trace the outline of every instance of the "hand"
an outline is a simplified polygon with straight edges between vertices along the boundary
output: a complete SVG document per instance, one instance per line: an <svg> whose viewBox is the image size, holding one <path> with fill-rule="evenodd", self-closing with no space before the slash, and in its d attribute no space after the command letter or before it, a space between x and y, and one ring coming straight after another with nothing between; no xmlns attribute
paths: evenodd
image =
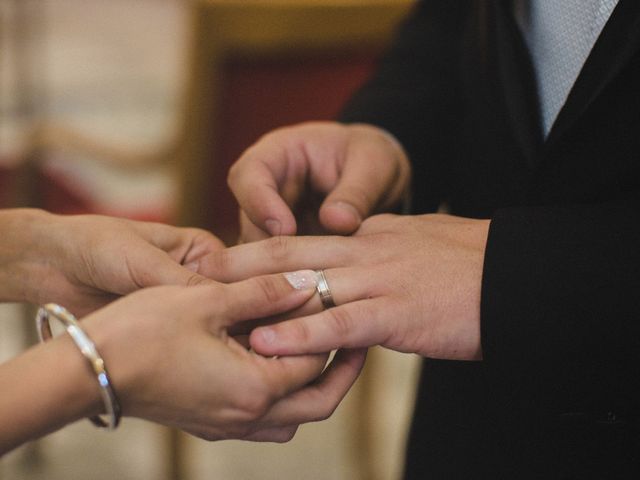
<svg viewBox="0 0 640 480"><path fill-rule="evenodd" d="M226 282L263 273L302 268L324 269L337 307L315 314L308 314L320 308L318 296L314 297L315 305L309 305L292 316L299 317L253 331L250 338L251 345L256 351L266 355L289 355L329 351L336 348L354 348L381 345L397 351L410 352L433 358L463 360L478 360L482 358L480 339L480 293L483 264L489 221L468 219L444 215L406 216L380 215L366 219L354 237L280 237L216 252L202 259L199 270L203 274Z"/></svg>
<svg viewBox="0 0 640 480"><path fill-rule="evenodd" d="M227 328L245 320L269 316L292 309L309 299L315 288L313 272L298 272L308 280L294 289L282 275L260 277L229 285L215 283L187 288L171 286L143 290L122 299L84 319L83 324L104 358L121 401L124 413L180 428L205 439L237 438L267 441L286 441L292 438L299 424L326 418L331 414L356 379L363 364L365 354L364 350L342 351L318 380L327 359L326 355L266 358L248 350L227 334Z"/></svg>
<svg viewBox="0 0 640 480"><path fill-rule="evenodd" d="M1 213L0 221L10 234L6 235L3 244L7 268L4 273L11 277L2 283L10 285L18 283L15 279L21 279L20 291L8 300L21 300L39 304L50 302L60 303L80 317L120 296L144 287L168 284L187 285L199 283L204 279L195 273L199 260L205 255L225 246L209 232L196 229L179 228L161 224L140 222L94 215L60 216L36 210L8 210Z"/></svg>
<svg viewBox="0 0 640 480"><path fill-rule="evenodd" d="M140 417L179 428L205 439L237 438L280 442L290 440L300 423L324 419L331 414L356 379L364 362L365 350L340 351L323 373L327 355L266 358L248 350L227 333L227 329L246 320L281 314L306 302L315 290L315 273L307 271L295 274L265 276L227 285L210 281L196 286L162 286L141 290L118 300L82 319L82 325L103 358L124 415ZM0 449L0 455L25 442L86 416L97 415L104 409L95 377L69 335L65 334L39 345L0 366Z"/></svg>
<svg viewBox="0 0 640 480"><path fill-rule="evenodd" d="M406 155L398 143L388 134L377 127L365 125L346 125L328 122L313 122L276 130L265 136L243 154L230 170L228 180L229 185L239 203L241 211L241 242L249 242L272 236L329 232L337 234L350 234L357 230L364 219L376 212L388 211L401 203L407 194L410 180L410 166Z"/></svg>

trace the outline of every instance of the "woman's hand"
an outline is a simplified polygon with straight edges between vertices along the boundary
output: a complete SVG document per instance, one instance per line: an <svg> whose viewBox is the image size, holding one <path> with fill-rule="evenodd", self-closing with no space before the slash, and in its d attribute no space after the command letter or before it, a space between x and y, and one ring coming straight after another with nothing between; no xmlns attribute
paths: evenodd
<svg viewBox="0 0 640 480"><path fill-rule="evenodd" d="M363 356L363 352L347 354L326 373L324 381L310 386L321 373L327 359L325 355L267 358L248 350L227 334L227 328L245 320L267 317L296 308L314 294L313 272L307 272L303 290L295 290L282 275L255 278L229 285L214 283L192 287L160 287L136 293L85 319L83 323L105 359L122 402L123 413L178 427L206 439L233 438L259 438L265 440L284 441L290 439L300 423L328 416L357 377Z"/></svg>
<svg viewBox="0 0 640 480"><path fill-rule="evenodd" d="M300 306L315 293L314 272L299 272L291 285L283 275L264 276L226 285L210 281L193 287L165 286L145 289L127 296L84 318L82 325L104 359L124 415L133 416L176 427L208 440L227 438L282 442L289 440L301 423L323 419L330 415L356 379L364 361L365 350L342 351L323 373L327 355L267 358L248 350L227 333L228 328L243 321L280 314ZM0 420L3 427L0 432L0 453L28 439L82 417L100 413L102 406L95 377L67 334L38 346L0 367ZM59 367L69 370L57 374Z"/></svg>
<svg viewBox="0 0 640 480"><path fill-rule="evenodd" d="M410 178L410 164L401 146L388 134L377 127L366 125L345 125L333 122L312 122L279 129L267 134L245 152L229 171L228 183L240 205L241 213L241 242L249 242L275 235L314 234L325 232L337 234L349 234L357 230L363 220L374 213L387 211L399 205L407 195Z"/></svg>
<svg viewBox="0 0 640 480"><path fill-rule="evenodd" d="M223 244L211 234L202 230L93 215L67 216L54 215L38 210L21 209L0 212L0 223L4 238L0 251L0 256L4 267L0 273L1 284L7 287L0 300L15 300L41 304L51 302L60 303L80 317L121 296L144 287L170 284L175 285L197 284L203 280L195 271L201 258L207 254L222 248Z"/></svg>
<svg viewBox="0 0 640 480"><path fill-rule="evenodd" d="M489 220L476 220L444 215L400 216L386 214L366 219L353 237L277 237L216 252L201 260L200 273L222 281L231 281L264 273L302 268L324 269L337 307L318 313L321 308L317 295L303 309L288 315L289 320L256 329L251 333L250 342L255 350L266 355L291 355L329 351L336 348L356 348L380 345L399 351L415 353L432 358L464 360L478 360L482 358L480 339L480 293L484 256L489 224Z"/></svg>

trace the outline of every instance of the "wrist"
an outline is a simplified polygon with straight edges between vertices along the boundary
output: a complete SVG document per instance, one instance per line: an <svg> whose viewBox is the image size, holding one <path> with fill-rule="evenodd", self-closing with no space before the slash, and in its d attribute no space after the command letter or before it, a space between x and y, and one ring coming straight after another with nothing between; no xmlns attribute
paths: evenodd
<svg viewBox="0 0 640 480"><path fill-rule="evenodd" d="M467 337L468 353L467 355L469 360L483 360L483 355L481 337L481 305L482 283L485 253L490 225L490 220L482 219L484 220L473 220L473 229L471 235L471 240L475 247L475 259L470 266L469 271L471 280L470 282L469 295L473 300L470 304L469 318L471 318L471 322Z"/></svg>
<svg viewBox="0 0 640 480"><path fill-rule="evenodd" d="M77 348L69 336L65 334L49 342L32 348L19 356L0 366L0 389L3 393L0 397L0 423L3 427L0 431L0 455L25 442L45 435L75 421L101 412L102 404L96 379L82 354Z"/></svg>
<svg viewBox="0 0 640 480"><path fill-rule="evenodd" d="M441 216L445 221L444 225L448 226L445 238L446 245L445 256L448 260L443 270L437 271L441 278L450 280L440 284L443 289L440 294L443 308L439 317L441 331L433 336L438 339L434 352L426 351L426 356L449 360L478 361L483 359L481 336L481 295L484 260L490 221L447 216Z"/></svg>
<svg viewBox="0 0 640 480"><path fill-rule="evenodd" d="M4 233L0 249L0 301L12 301L38 303L41 293L46 273L50 268L52 255L47 252L50 248L50 241L48 237L51 233L51 225L56 216L42 210L26 209L11 209L0 211L0 230Z"/></svg>
<svg viewBox="0 0 640 480"><path fill-rule="evenodd" d="M41 340L47 341L52 338L51 319L53 319L63 327L67 334L71 337L77 348L85 358L96 378L104 405L105 417L95 415L90 417L90 421L98 427L113 429L117 428L121 415L121 407L112 385L111 380L104 361L91 338L87 334L74 315L60 305L54 304L47 304L40 308L37 315L37 324Z"/></svg>
<svg viewBox="0 0 640 480"><path fill-rule="evenodd" d="M146 379L151 375L157 359L150 353L139 355L142 346L137 340L150 336L150 331L144 331L144 322L135 321L131 318L123 318L121 313L115 313L112 308L103 308L90 315L82 320L82 325L85 332L93 342L97 350L104 361L105 367L108 371L111 385L119 401L123 415L136 415L135 393L143 390Z"/></svg>
<svg viewBox="0 0 640 480"><path fill-rule="evenodd" d="M100 393L97 378L86 358L68 334L65 333L53 341L57 352L56 359L63 359L60 371L65 375L67 385L64 405L61 408L60 415L69 422L103 413L104 407Z"/></svg>

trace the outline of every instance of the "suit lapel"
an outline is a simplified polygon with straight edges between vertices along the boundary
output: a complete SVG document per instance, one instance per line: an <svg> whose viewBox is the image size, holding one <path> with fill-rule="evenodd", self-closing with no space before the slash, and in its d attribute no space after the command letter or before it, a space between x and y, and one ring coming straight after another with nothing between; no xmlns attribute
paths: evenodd
<svg viewBox="0 0 640 480"><path fill-rule="evenodd" d="M534 168L543 140L534 72L526 45L513 16L510 1L492 2L494 23L495 43L497 50L497 71L505 102L514 135L521 147L528 167Z"/></svg>
<svg viewBox="0 0 640 480"><path fill-rule="evenodd" d="M640 0L620 0L590 54L553 126L545 143L543 139L534 71L525 42L514 20L510 0L492 2L494 10L494 29L496 40L498 74L515 137L521 146L528 166L533 169L541 159L540 153L543 144L546 150L555 143L585 111L602 90L620 71L640 46Z"/></svg>
<svg viewBox="0 0 640 480"><path fill-rule="evenodd" d="M547 138L547 148L561 137L589 106L603 89L620 71L640 46L640 0L620 0L597 41L576 81Z"/></svg>

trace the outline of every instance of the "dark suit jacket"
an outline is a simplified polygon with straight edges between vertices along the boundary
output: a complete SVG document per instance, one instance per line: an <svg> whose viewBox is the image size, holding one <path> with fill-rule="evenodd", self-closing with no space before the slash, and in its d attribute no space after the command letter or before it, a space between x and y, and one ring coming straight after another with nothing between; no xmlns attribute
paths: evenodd
<svg viewBox="0 0 640 480"><path fill-rule="evenodd" d="M546 141L541 134L534 78L528 54L507 2L480 0L431 0L420 2L375 76L352 100L341 120L367 122L387 128L405 145L414 165L414 213L432 212L445 201L455 215L492 218L484 268L481 308L483 363L425 361L408 448L406 475L410 479L640 478L640 1L621 0L598 40Z"/></svg>

